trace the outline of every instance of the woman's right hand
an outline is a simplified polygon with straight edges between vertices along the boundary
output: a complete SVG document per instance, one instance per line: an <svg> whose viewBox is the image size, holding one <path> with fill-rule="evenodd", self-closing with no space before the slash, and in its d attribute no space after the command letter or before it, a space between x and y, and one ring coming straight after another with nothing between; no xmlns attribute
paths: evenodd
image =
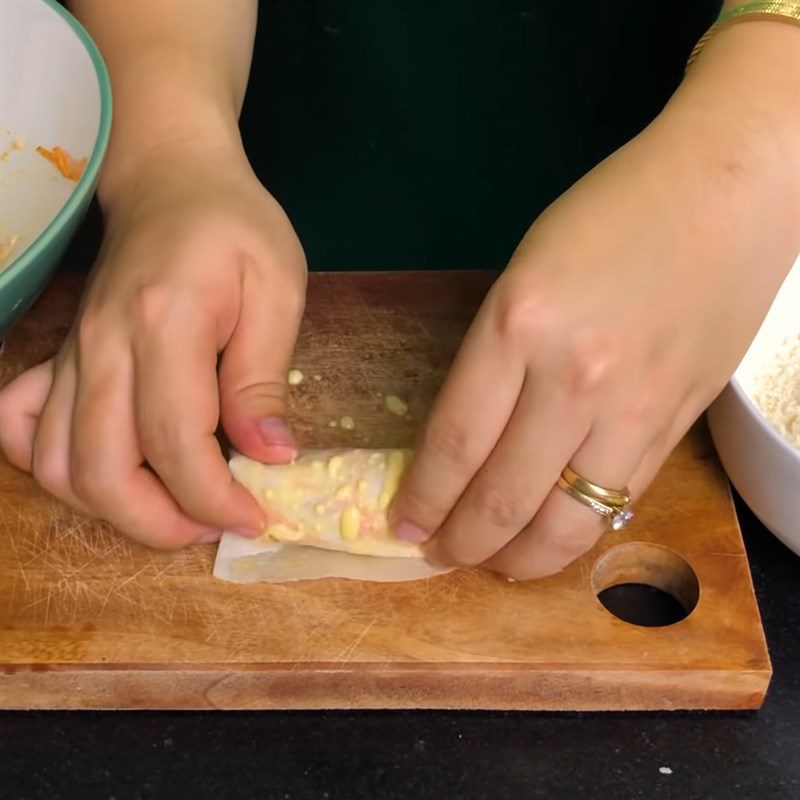
<svg viewBox="0 0 800 800"><path fill-rule="evenodd" d="M143 157L129 187L107 204L107 231L98 260L75 323L57 356L21 375L0 392L0 446L13 464L31 473L51 493L81 511L106 520L135 539L155 547L168 548L216 540L224 528L256 536L264 525L263 512L254 498L232 478L214 435L220 420L235 449L262 462L282 462L294 456L295 442L285 422L285 380L304 304L306 272L303 250L283 210L256 179L240 150L181 144Z"/></svg>

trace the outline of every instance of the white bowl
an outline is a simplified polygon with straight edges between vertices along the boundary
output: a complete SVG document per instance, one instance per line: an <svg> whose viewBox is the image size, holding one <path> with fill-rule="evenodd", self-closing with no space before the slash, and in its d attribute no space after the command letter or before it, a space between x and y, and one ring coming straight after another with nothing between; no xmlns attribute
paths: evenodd
<svg viewBox="0 0 800 800"><path fill-rule="evenodd" d="M771 359L787 336L795 334L800 323L800 259L797 260L783 284L763 324L730 382L708 411L708 420L713 439L723 465L736 489L761 522L791 550L800 555L800 452L775 430L751 399L756 376Z"/></svg>

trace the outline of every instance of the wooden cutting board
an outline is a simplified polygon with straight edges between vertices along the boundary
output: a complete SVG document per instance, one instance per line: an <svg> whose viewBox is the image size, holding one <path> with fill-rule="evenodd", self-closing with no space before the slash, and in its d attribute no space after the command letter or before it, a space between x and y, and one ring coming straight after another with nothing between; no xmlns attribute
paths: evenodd
<svg viewBox="0 0 800 800"><path fill-rule="evenodd" d="M418 583L383 585L332 580L275 586L227 584L212 579L213 544L167 555L136 545L102 523L80 517L52 499L0 457L0 706L7 708L349 708L406 707L528 709L599 709L756 708L762 703L771 672L748 567L728 488L702 425L683 440L638 508L627 531L605 535L593 551L558 575L532 583L512 583L489 573L461 571ZM314 274L295 363L309 378L292 391L293 422L304 444L318 446L400 446L409 444L493 275L486 273ZM0 363L0 384L54 352L67 331L81 286L77 277L61 276L9 336ZM667 627L641 627L618 620L598 602L596 589L621 582L642 581L688 595L693 574L699 582L699 602L687 619ZM410 400L410 420L385 412L378 393L396 393ZM351 414L358 424L351 432L328 428L329 419Z"/></svg>

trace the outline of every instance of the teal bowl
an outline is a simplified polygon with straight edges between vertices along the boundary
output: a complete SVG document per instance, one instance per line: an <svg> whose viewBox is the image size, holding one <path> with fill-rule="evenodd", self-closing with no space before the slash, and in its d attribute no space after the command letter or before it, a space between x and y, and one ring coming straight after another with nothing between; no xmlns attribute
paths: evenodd
<svg viewBox="0 0 800 800"><path fill-rule="evenodd" d="M84 28L54 0L1 0L0 11L0 256L0 338L25 313L51 278L86 211L95 189L108 141L111 122L111 93L108 73L98 50ZM64 177L56 166L36 151L39 146L51 151L58 145L76 159L87 161L78 182Z"/></svg>

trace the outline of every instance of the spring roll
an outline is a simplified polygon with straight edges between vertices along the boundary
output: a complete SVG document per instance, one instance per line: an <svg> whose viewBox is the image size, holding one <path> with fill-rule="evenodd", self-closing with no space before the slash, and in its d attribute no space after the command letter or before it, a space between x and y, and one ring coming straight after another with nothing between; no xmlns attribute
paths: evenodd
<svg viewBox="0 0 800 800"><path fill-rule="evenodd" d="M389 450L351 449L309 452L292 463L284 465L266 465L240 455L234 456L229 463L232 473L258 500L267 512L268 523L262 535L263 540L344 552L357 555L398 558L424 558L419 546L397 539L390 530L387 520L387 510L398 487L411 454L409 450L395 449Z"/></svg>

